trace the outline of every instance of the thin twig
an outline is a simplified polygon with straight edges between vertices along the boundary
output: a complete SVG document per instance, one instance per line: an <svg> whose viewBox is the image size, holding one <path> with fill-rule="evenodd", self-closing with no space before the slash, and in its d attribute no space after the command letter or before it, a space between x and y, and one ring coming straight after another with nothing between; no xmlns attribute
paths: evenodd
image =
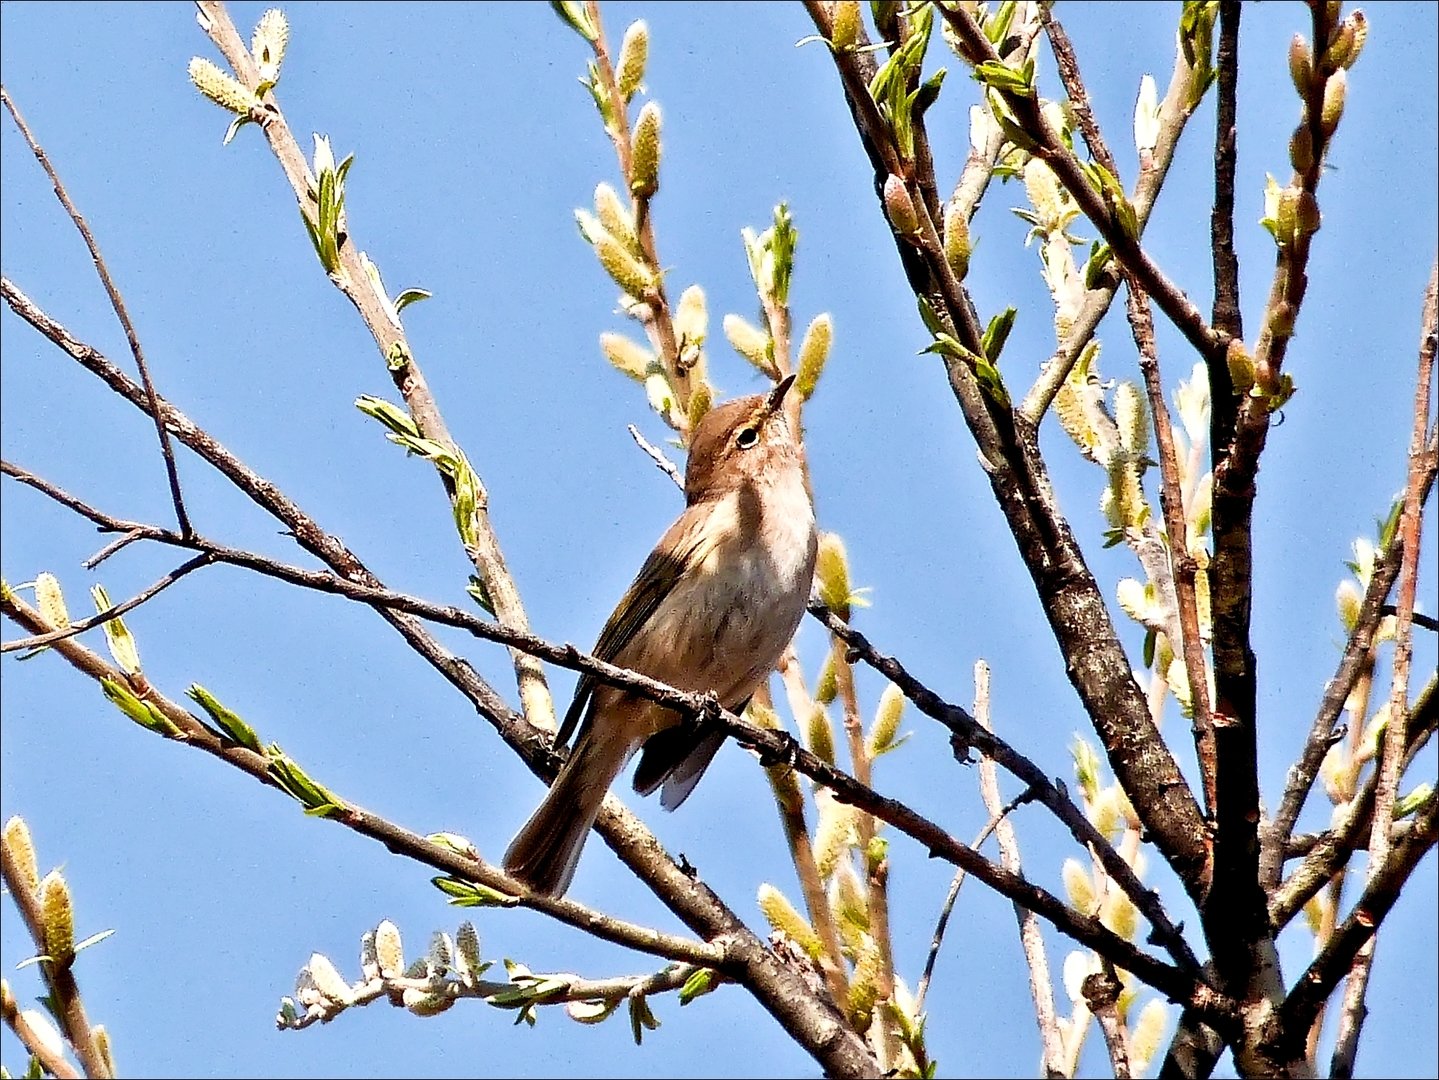
<svg viewBox="0 0 1439 1080"><path fill-rule="evenodd" d="M1388 858L1369 879L1363 894L1315 959L1295 982L1280 1011L1280 1031L1307 1031L1318 1010L1350 968L1360 949L1375 936L1420 860L1433 848L1439 836L1439 793L1431 793L1413 817L1413 829L1391 851Z"/></svg>
<svg viewBox="0 0 1439 1080"><path fill-rule="evenodd" d="M1104 962L1101 971L1090 974L1084 979L1082 992L1087 1007L1097 1020L1109 1054L1113 1074L1116 1080L1127 1080L1132 1075L1124 1026L1118 1015L1117 1005L1122 986L1111 964Z"/></svg>
<svg viewBox="0 0 1439 1080"><path fill-rule="evenodd" d="M963 867L956 870L941 908L928 950L924 967L916 987L914 1013L920 1014L951 914L967 872ZM979 850L1007 815L1032 797L1031 793L1025 792L1006 804L993 814L971 842L970 846Z"/></svg>
<svg viewBox="0 0 1439 1080"><path fill-rule="evenodd" d="M72 201L46 153L34 137L7 91L0 86L0 96L29 147L51 181L56 195L84 240L111 305L124 331L149 401L165 466L173 504L181 534L190 534L193 530L184 501L170 437L161 420L156 405L157 395L141 345L121 294L114 283L95 239L87 223Z"/></svg>
<svg viewBox="0 0 1439 1080"><path fill-rule="evenodd" d="M1228 1026L1232 1003L1198 981L1189 972L1157 961L1115 934L1094 917L1074 911L1051 894L987 860L910 807L882 795L813 755L787 733L758 728L718 706L711 696L685 692L632 671L609 664L568 645L556 645L524 632L483 620L471 612L347 580L334 574L289 566L255 553L228 548L197 535L188 539L155 526L151 538L171 546L205 550L217 561L251 569L284 581L462 629L480 638L517 648L546 661L595 676L601 682L632 691L686 716L717 723L741 744L758 752L762 765L783 762L834 792L837 798L875 816L925 846L931 854L963 866L1000 893L1031 908L1062 931L1173 997L1201 1010L1217 1024ZM27 473L11 464L9 474L42 490ZM95 512L97 524L129 525ZM55 649L79 647L73 638L56 643ZM20 602L7 600L6 613ZM53 629L40 622L38 632Z"/></svg>
<svg viewBox="0 0 1439 1080"><path fill-rule="evenodd" d="M6 642L0 645L0 653L26 649L40 649L64 638L72 636L121 616L139 606L189 573L213 562L213 557L207 553L203 553L186 562L131 598L94 615L71 623L67 626L44 634ZM0 470L7 475L15 475L9 462L0 461Z"/></svg>
<svg viewBox="0 0 1439 1080"><path fill-rule="evenodd" d="M678 467L663 452L646 440L634 424L629 424L626 429L637 444L654 462L659 469L663 472L683 491L684 487L684 479Z"/></svg>
<svg viewBox="0 0 1439 1080"><path fill-rule="evenodd" d="M390 850L466 881L477 882L516 897L516 903L532 907L605 940L669 959L716 967L725 966L723 946L671 935L613 918L570 899L556 899L533 894L499 868L418 835L347 802L340 810L325 817L372 839L382 841ZM174 740L203 751L244 772L268 787L283 791L272 773L270 759L218 734L190 712L152 687L145 699L179 730ZM126 674L71 637L57 641L52 649L79 671L97 682L109 680L126 686ZM41 614L12 595L0 599L0 612L33 632L44 633L49 628Z"/></svg>
<svg viewBox="0 0 1439 1080"><path fill-rule="evenodd" d="M1153 941L1163 946L1183 969L1197 972L1200 966L1179 928L1167 915L1157 894L1143 884L1130 866L1058 785L1040 768L998 736L980 726L964 709L943 699L906 670L897 659L878 652L863 634L841 621L820 603L810 605L810 613L837 635L863 661L894 683L919 710L944 725L952 732L952 740L960 747L971 748L992 759L1025 784L1033 799L1046 807L1062 822L1081 845L1093 849L1104 868L1151 924Z"/></svg>
<svg viewBox="0 0 1439 1080"><path fill-rule="evenodd" d="M0 981L0 1011L3 1015L3 1021L10 1028L29 1054L37 1060L46 1073L60 1080L78 1080L83 1074L61 1053L57 1054L53 1051L50 1040L33 1025L28 1016L19 1009L7 983Z"/></svg>
<svg viewBox="0 0 1439 1080"><path fill-rule="evenodd" d="M1055 1077L1063 1074L1063 1037L1056 1015L1052 978L1042 933L1033 913L1015 905L1015 913L1042 1045L1041 1059L1046 1076ZM1012 823L1008 819L1008 807L999 811L1000 792L994 760L983 757L979 764L981 794L987 808L995 818L1002 866L1017 874L1022 874L1019 846ZM975 664L975 714L977 722L987 730L992 730L990 707L990 669L982 659ZM1032 792L1027 790L1016 802L1029 798Z"/></svg>
<svg viewBox="0 0 1439 1080"><path fill-rule="evenodd" d="M705 888L663 851L649 830L617 800L608 800L596 828L623 863L686 925L706 939L725 938L733 964L730 974L770 1012L826 1070L841 1076L874 1070L874 1058L860 1037L834 1021L831 1006L811 990L802 977L775 955L712 890ZM180 441L229 480L242 493L281 522L298 543L348 581L380 583L357 556L292 502L277 485L257 473L162 397L157 403L168 427ZM371 605L434 670L466 697L535 775L552 779L563 761L470 665L450 651L414 617L382 605ZM78 341L0 274L0 293L9 307L138 410L148 407L144 392L95 348Z"/></svg>
<svg viewBox="0 0 1439 1080"><path fill-rule="evenodd" d="M1154 428L1161 475L1160 503L1168 539L1168 548L1181 633L1180 645L1189 687L1193 733L1208 816L1213 819L1217 806L1216 753L1214 724L1209 695L1209 675L1200 628L1196 582L1199 566L1188 544L1189 528L1186 519L1178 459L1170 415L1166 405L1159 368L1153 320L1147 295L1131 275L1127 275L1129 320L1137 348Z"/></svg>
<svg viewBox="0 0 1439 1080"><path fill-rule="evenodd" d="M1394 841L1394 809L1408 742L1408 687L1413 654L1412 619L1416 596L1422 530L1421 491L1424 480L1424 457L1436 345L1436 293L1439 289L1439 262L1431 270L1424 302L1410 446L1408 475L1398 530L1403 546L1398 582L1388 720L1385 724L1376 774L1369 851L1369 881L1383 870ZM1364 1004L1376 944L1372 937L1354 956L1348 979L1332 1063L1332 1076L1351 1076L1367 1009Z"/></svg>

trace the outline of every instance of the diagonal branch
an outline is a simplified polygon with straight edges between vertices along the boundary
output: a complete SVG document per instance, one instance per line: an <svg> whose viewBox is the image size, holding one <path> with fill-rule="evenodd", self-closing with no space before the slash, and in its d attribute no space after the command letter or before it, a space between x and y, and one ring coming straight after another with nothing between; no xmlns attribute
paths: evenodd
<svg viewBox="0 0 1439 1080"><path fill-rule="evenodd" d="M1197 972L1199 965L1182 934L1182 928L1171 922L1156 893L1144 886L1131 867L1068 796L1039 767L990 730L977 723L964 709L944 700L906 670L898 659L879 653L862 633L852 628L819 603L812 604L809 612L821 621L861 659L892 682L921 711L950 729L956 746L975 749L1025 783L1029 796L1048 808L1066 827L1080 844L1094 850L1104 868L1142 912L1153 928L1152 941L1163 946L1181 967Z"/></svg>
<svg viewBox="0 0 1439 1080"><path fill-rule="evenodd" d="M1439 794L1431 793L1414 818L1414 826L1402 840L1395 844L1388 858L1370 878L1363 894L1319 954L1299 978L1280 1010L1281 1028L1301 1039L1322 1006L1347 972L1360 949L1373 938L1420 860L1433 848L1439 836Z"/></svg>
<svg viewBox="0 0 1439 1080"><path fill-rule="evenodd" d="M459 452L390 301L352 238L343 233L338 246L339 266L329 278L353 304L373 336L393 380L423 437ZM488 495L478 477L472 474L474 484L471 538L465 546L501 620L518 627L528 627L526 614L488 515ZM303 216L313 224L315 214L313 196L316 187L303 154L276 102L272 89L261 96L267 107L263 131L289 182ZM197 0L201 25L245 86L255 91L262 81L258 68L220 0ZM512 655L524 714L531 724L550 733L556 729L553 704L541 668L522 653ZM459 494L453 479L440 473L452 505Z"/></svg>
<svg viewBox="0 0 1439 1080"><path fill-rule="evenodd" d="M677 937L610 917L574 901L532 894L497 867L409 831L348 801L336 811L323 816L369 838L381 841L390 850L462 880L476 882L516 897L515 903L535 909L610 942L670 959L708 966L722 966L725 959L723 945ZM182 706L150 687L143 699L164 714L177 731L174 740L212 755L268 787L284 791L272 773L270 759L216 732ZM126 674L71 637L57 641L53 649L79 672L96 681L130 685ZM0 612L35 634L45 633L49 626L39 612L10 595L0 598Z"/></svg>
<svg viewBox="0 0 1439 1080"><path fill-rule="evenodd" d="M598 831L623 862L683 923L708 940L724 937L742 973L736 977L796 1040L833 1074L852 1075L874 1070L874 1057L820 996L762 942L716 894L696 882L663 851L650 831L616 800L609 800L597 823ZM167 426L181 442L214 467L260 507L280 520L303 548L320 558L338 577L353 583L381 584L358 557L293 503L277 486L254 471L162 397L156 402ZM413 617L382 605L371 605L437 672L470 700L512 750L539 776L553 778L561 762L546 740L518 714L461 658L453 654ZM0 277L0 296L18 314L137 409L146 410L146 395L99 351L75 339L4 277Z"/></svg>
<svg viewBox="0 0 1439 1080"><path fill-rule="evenodd" d="M115 284L89 226L70 198L47 154L35 138L6 90L0 86L0 99L13 118L25 141L51 181L56 195L84 240L111 305L122 327L146 392L166 470L171 496L180 530L186 535L193 531L184 501L170 437L159 417L155 404L157 396L141 344L121 294Z"/></svg>
<svg viewBox="0 0 1439 1080"><path fill-rule="evenodd" d="M334 574L288 566L256 553L227 548L197 535L188 539L157 526L142 526L153 540L173 546L203 549L217 562L244 567L288 582L462 629L477 637L518 648L543 660L595 676L600 681L630 690L699 722L716 724L742 744L758 752L762 765L783 763L833 791L837 798L877 817L925 846L933 854L964 868L997 891L1052 922L1057 928L1179 1001L1204 1012L1215 1024L1226 1025L1231 1004L1195 978L1193 971L1167 965L1143 953L1092 916L1074 911L1048 892L1026 881L1021 875L997 866L903 803L880 794L801 747L789 733L757 727L718 707L712 696L685 692L578 651L573 645L556 645L524 632L482 620L472 613L381 588L358 584ZM106 529L134 531L134 523L113 518L71 497L72 506ZM12 597L5 600L5 612L39 633L51 628ZM54 486L10 464L6 472L41 491ZM72 637L58 642L54 648L79 647ZM514 886L479 878L483 883L510 890ZM183 731L190 731L183 717L171 717Z"/></svg>

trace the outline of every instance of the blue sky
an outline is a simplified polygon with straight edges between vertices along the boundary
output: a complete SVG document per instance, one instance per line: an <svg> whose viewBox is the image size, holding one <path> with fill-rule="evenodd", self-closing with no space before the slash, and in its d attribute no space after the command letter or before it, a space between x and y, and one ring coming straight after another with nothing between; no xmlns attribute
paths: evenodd
<svg viewBox="0 0 1439 1080"><path fill-rule="evenodd" d="M537 634L587 646L678 504L673 487L630 442L627 422L659 441L669 433L598 353L599 332L629 329L571 213L616 174L613 152L582 86L586 48L542 5L297 5L278 97L297 135L320 131L357 160L349 177L349 227L394 290L421 285L435 298L405 312L410 339L453 432L489 488L494 522ZM91 685L52 657L0 664L2 814L28 818L45 867L63 863L83 933L115 928L78 966L92 1017L111 1028L120 1070L133 1076L813 1074L814 1066L752 1001L732 987L685 1008L657 998L661 1026L636 1050L623 1019L589 1028L547 1012L533 1031L479 1004L427 1021L379 1005L301 1034L273 1031L274 1009L313 950L356 977L359 934L388 916L414 949L459 920L424 872L209 760L126 724ZM1052 775L1071 777L1069 742L1087 726L962 422L905 287L832 66L797 4L612 4L603 9L614 41L634 17L651 23L648 89L665 110L665 158L655 220L673 294L697 281L709 294L711 378L725 395L759 390L759 377L722 342L722 313L756 314L738 234L787 199L802 237L791 299L797 325L832 311L837 343L805 421L820 523L847 539L855 581L873 590L857 625L944 696L968 704L975 658L991 663L996 727ZM346 542L392 587L461 605L468 567L431 469L397 451L351 403L361 393L395 396L364 326L320 271L277 165L253 127L222 148L226 117L188 85L187 60L215 54L186 4L10 4L1 10L3 79L88 218L130 307L161 391ZM1264 457L1256 519L1262 790L1272 805L1343 643L1332 600L1354 537L1370 534L1403 483L1420 304L1436 237L1435 5L1377 4L1319 199L1325 215L1289 369L1300 387ZM219 567L191 577L130 617L149 678L173 696L201 682L338 793L420 832L455 830L495 859L543 790L480 719L368 610ZM4 455L120 516L166 523L172 512L152 428L6 311L1 416ZM963 891L930 994L930 1048L945 1075L1031 1075L1038 1051L1010 906L972 882ZM752 758L730 746L679 814L624 796L754 926L760 881L796 893L765 779ZM77 335L120 361L128 353L78 238L7 117L1 134L3 272ZM1287 137L1299 113L1284 60L1289 37L1309 24L1302 5L1260 4L1245 7L1237 215L1245 311L1252 335L1272 274L1272 243L1259 226L1265 172L1287 176ZM1369 1075L1423 1075L1436 1059L1435 863L1431 854L1381 935L1359 1068ZM1169 78L1177 4L1060 6L1121 169L1134 175L1130 117L1141 74ZM7 581L56 572L76 613L94 579L127 597L182 560L136 544L91 575L78 565L104 542L66 513L6 482L0 532ZM1051 311L1011 184L986 196L968 285L982 314L1021 309L1001 369L1021 392L1052 348ZM1193 119L1145 240L1159 264L1207 311L1212 97ZM969 838L985 821L973 770L954 765L942 731L911 713L907 747L879 761L875 782ZM486 956L593 976L644 972L657 964L524 912L480 912ZM1058 495L1106 591L1137 570L1125 548L1101 551L1100 478L1051 421L1042 432ZM913 986L950 873L899 836L893 839L897 963ZM300 561L274 524L183 451L181 474L198 529L214 538ZM581 864L573 895L613 914L674 929L674 920L596 843ZM930 122L943 184L962 164L975 86L937 43L930 62L952 70ZM1053 887L1072 844L1037 808L1017 821L1029 876ZM32 951L7 900L0 925L1 965L21 995L34 994L34 973L12 971ZM1119 309L1101 326L1107 377L1136 375ZM502 649L442 634L501 690L513 685ZM1161 323L1158 346L1168 386L1188 375L1194 357ZM1286 977L1309 961L1311 941L1297 929L1282 939ZM823 641L813 624L800 637L806 669L817 669ZM1166 726L1188 768L1186 725L1171 707ZM1420 636L1415 681L1434 669L1433 636ZM246 34L265 6L235 4L234 20ZM1322 829L1328 810L1318 793L1302 823ZM1175 882L1154 857L1149 876L1171 898ZM13 1072L24 1064L8 1033L0 1053ZM550 685L567 702L572 676L554 670ZM860 694L872 709L882 685L863 676ZM1058 93L1047 56L1041 92ZM1047 934L1056 968L1068 948ZM1415 776L1434 777L1432 746Z"/></svg>

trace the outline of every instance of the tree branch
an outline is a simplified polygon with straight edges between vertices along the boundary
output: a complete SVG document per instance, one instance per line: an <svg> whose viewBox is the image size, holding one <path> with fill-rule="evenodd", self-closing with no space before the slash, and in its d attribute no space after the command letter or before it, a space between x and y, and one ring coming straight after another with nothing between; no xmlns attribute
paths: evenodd
<svg viewBox="0 0 1439 1080"><path fill-rule="evenodd" d="M0 86L0 98L14 120L25 141L51 181L55 194L84 240L110 303L125 334L148 398L167 475L172 501L180 531L186 535L193 531L184 501L170 437L159 417L158 410L155 406L157 395L143 350L123 299L111 276L95 239L87 223L70 198L48 156L33 135L7 91Z"/></svg>

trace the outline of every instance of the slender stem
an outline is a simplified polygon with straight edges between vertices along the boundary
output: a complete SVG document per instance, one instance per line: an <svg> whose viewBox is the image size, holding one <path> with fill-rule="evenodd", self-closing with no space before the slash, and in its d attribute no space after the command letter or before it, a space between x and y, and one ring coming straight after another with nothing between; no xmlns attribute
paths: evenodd
<svg viewBox="0 0 1439 1080"><path fill-rule="evenodd" d="M170 489L172 501L180 531L186 535L193 531L184 501L171 441L155 406L157 394L142 347L122 296L112 278L95 239L86 221L70 198L58 174L46 153L35 138L6 90L0 85L0 99L10 113L26 142L52 183L54 192L84 240L111 305L122 327L149 400Z"/></svg>
<svg viewBox="0 0 1439 1080"><path fill-rule="evenodd" d="M116 618L141 605L191 572L214 561L208 553L202 553L164 576L148 587L129 599L87 618L72 622L66 627L31 637L0 643L0 653L26 649L39 649ZM0 462L0 469L7 475L15 475L9 462Z"/></svg>
<svg viewBox="0 0 1439 1080"><path fill-rule="evenodd" d="M3 1015L3 1021L12 1031L28 1053L38 1061L45 1072L59 1080L78 1080L83 1075L63 1054L54 1052L49 1039L32 1025L28 1016L20 1011L7 983L0 982L0 1011Z"/></svg>
<svg viewBox="0 0 1439 1080"><path fill-rule="evenodd" d="M1029 983L1042 1045L1041 1059L1046 1077L1063 1076L1063 1038L1058 1024L1050 968L1041 930L1033 913L1015 905L1020 940L1028 971ZM981 795L996 825L1002 866L1017 874L1022 874L1020 853L1016 834L1005 808L1000 807L1000 792L994 760L986 757L979 762ZM975 663L975 717L981 727L992 731L990 704L990 669L983 660Z"/></svg>

